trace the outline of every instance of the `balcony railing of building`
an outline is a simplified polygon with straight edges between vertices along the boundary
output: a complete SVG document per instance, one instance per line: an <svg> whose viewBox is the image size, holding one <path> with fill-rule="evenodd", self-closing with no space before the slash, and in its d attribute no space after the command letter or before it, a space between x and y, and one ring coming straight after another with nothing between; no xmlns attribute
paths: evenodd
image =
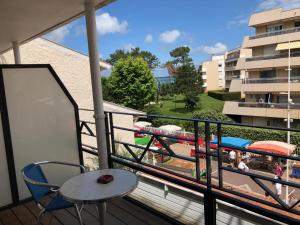
<svg viewBox="0 0 300 225"><path fill-rule="evenodd" d="M227 66L226 68L225 66L225 71L232 71L236 70L236 66Z"/></svg>
<svg viewBox="0 0 300 225"><path fill-rule="evenodd" d="M263 33L252 36L249 37L250 40L255 39L267 37L279 35L292 33L297 32L299 32L300 31L300 27L296 27L292 28L286 29L276 31L268 32Z"/></svg>
<svg viewBox="0 0 300 225"><path fill-rule="evenodd" d="M276 77L274 78L249 78L243 79L242 83L245 84L254 84L271 83L286 83L288 82L288 78L286 77ZM291 80L291 83L300 83L300 76L292 76L290 80Z"/></svg>
<svg viewBox="0 0 300 225"><path fill-rule="evenodd" d="M273 59L288 58L288 53L283 54L282 52L282 54L274 55L258 56L250 58L246 58L246 62L254 61L267 60ZM300 51L294 51L296 52L291 52L291 57L300 57Z"/></svg>
<svg viewBox="0 0 300 225"><path fill-rule="evenodd" d="M239 107L243 107L260 108L266 108L283 109L287 109L288 106L287 103L268 103L250 102L239 102ZM295 104L290 104L290 109L300 109L300 103L293 103Z"/></svg>
<svg viewBox="0 0 300 225"><path fill-rule="evenodd" d="M288 187L299 190L300 186L298 182L285 179L279 180L274 178L273 174L259 173L255 170L243 171L230 167L228 167L227 158L224 154L224 148L229 147L222 144L222 131L229 126L234 129L235 128L247 127L251 129L267 129L285 133L289 131L294 135L300 135L300 130L272 127L268 127L203 120L162 116L113 112L105 112L108 149L107 150L110 168L120 164L135 171L140 171L200 193L204 194L204 205L205 225L216 225L216 200L220 200L285 223L292 224L299 224L300 212L298 205L300 200L290 205L289 205L272 191L272 183L279 183ZM149 121L159 119L170 120L170 122L178 121L190 123L193 135L182 136L177 133L167 132L157 132L157 130L141 130L133 127L131 128L119 126L114 123L115 116L123 116L121 115L143 118ZM224 179L224 174L227 178L229 173L233 176L243 176L248 178L249 182L254 182L261 191L271 197L263 197L257 193L241 189L235 185L231 185L229 180ZM282 155L259 150L252 150L245 148L231 147L240 154L247 153L262 157L274 157L283 161L292 160L295 162L300 162L300 157L293 155ZM140 145L123 140L115 136L115 131L120 131L148 136L149 142L144 145ZM175 151L171 145L178 142L183 143L189 143L194 149L194 154L188 155ZM82 135L86 135L91 137L95 137L95 135L90 127L95 124L90 121L81 121L81 128L86 129L85 133L82 129ZM149 154L161 159L166 158L176 160L177 163L172 165L164 162L155 163L149 158ZM83 143L82 150L87 153L97 155L97 148ZM194 169L194 173L187 173L186 164L192 165ZM211 146L211 135L216 135L217 145ZM155 144L161 145L160 149L152 147ZM205 176L202 175L205 169ZM122 147L121 151L118 149Z"/></svg>

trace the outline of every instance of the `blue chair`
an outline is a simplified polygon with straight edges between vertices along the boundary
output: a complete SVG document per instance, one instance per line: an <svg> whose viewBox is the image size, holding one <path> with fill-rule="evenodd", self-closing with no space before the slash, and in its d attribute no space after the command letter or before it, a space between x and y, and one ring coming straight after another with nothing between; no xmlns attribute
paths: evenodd
<svg viewBox="0 0 300 225"><path fill-rule="evenodd" d="M46 212L50 212L56 210L69 208L74 207L80 223L82 225L82 221L80 213L82 208L81 208L76 204L74 204L65 200L60 196L58 191L60 187L52 184L49 184L47 179L40 165L49 164L56 164L69 166L78 167L81 169L81 172L85 172L85 167L81 165L74 164L61 162L51 161L46 161L40 162L30 164L23 168L22 173L25 182L28 188L31 193L33 199L41 210L38 216L37 220L37 224L40 224L40 219ZM50 200L47 205L43 205L41 202L46 196L50 196Z"/></svg>

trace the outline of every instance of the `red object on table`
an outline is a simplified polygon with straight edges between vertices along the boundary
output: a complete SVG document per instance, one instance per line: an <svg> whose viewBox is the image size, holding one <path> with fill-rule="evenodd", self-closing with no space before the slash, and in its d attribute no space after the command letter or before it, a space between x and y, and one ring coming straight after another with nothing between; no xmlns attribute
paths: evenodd
<svg viewBox="0 0 300 225"><path fill-rule="evenodd" d="M111 175L103 175L99 177L98 176L97 183L106 184L111 182L112 180L113 182L113 176Z"/></svg>

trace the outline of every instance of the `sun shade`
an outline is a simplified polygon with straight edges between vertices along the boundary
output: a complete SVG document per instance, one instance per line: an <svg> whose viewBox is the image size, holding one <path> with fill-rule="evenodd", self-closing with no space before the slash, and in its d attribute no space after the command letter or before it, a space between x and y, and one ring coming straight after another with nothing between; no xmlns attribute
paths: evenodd
<svg viewBox="0 0 300 225"><path fill-rule="evenodd" d="M241 148L245 147L251 143L251 141L246 139L239 138L233 137L223 137L221 138L222 146L224 146L229 148L233 148L238 147L236 148ZM216 137L211 143L211 144L216 145L218 144L218 141Z"/></svg>
<svg viewBox="0 0 300 225"><path fill-rule="evenodd" d="M292 49L296 49L300 48L300 41L295 41L297 42L292 42L282 43L278 44L276 48L276 51L285 50Z"/></svg>
<svg viewBox="0 0 300 225"><path fill-rule="evenodd" d="M272 153L284 155L291 155L294 151L296 149L296 145L294 145L282 142L276 141L260 141L254 143L249 146L248 145L248 149L253 150L259 150Z"/></svg>

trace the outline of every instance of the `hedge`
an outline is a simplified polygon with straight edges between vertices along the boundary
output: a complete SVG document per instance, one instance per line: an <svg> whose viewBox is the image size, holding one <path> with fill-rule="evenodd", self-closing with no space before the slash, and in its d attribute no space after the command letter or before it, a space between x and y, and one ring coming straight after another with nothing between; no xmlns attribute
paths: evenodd
<svg viewBox="0 0 300 225"><path fill-rule="evenodd" d="M209 96L216 99L224 101L228 101L239 100L241 99L241 92L232 92L216 91L208 91L208 96Z"/></svg>
<svg viewBox="0 0 300 225"><path fill-rule="evenodd" d="M244 127L232 125L222 125L222 136L238 137L241 138L252 140L253 142L257 141L261 141L272 140L277 141L286 142L287 138L287 131L282 131L267 129L247 127ZM153 125L158 127L162 125L171 124L176 125L181 127L187 131L192 132L194 131L194 125L193 121L178 120L170 119L153 119ZM300 147L300 132L291 132L291 144L294 144L298 146L297 152L299 153ZM204 122L199 122L199 128L200 136L204 138L205 130L205 126ZM210 124L210 134L216 134L217 132L216 124Z"/></svg>

